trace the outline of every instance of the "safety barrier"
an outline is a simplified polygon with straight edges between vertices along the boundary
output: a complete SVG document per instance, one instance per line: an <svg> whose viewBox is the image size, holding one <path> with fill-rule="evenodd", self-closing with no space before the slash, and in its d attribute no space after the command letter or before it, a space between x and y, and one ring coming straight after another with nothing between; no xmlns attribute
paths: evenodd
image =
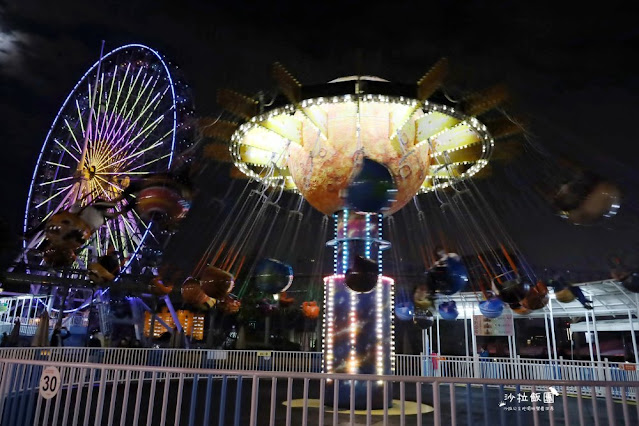
<svg viewBox="0 0 639 426"><path fill-rule="evenodd" d="M283 351L231 350L183 349L155 348L102 348L80 347L61 347L43 348L32 348L0 348L0 358L24 360L37 360L68 363L95 363L137 366L152 366L172 368L189 368L196 369L203 368L225 370L302 372L322 372L322 353L318 352Z"/></svg>
<svg viewBox="0 0 639 426"><path fill-rule="evenodd" d="M80 347L24 348L0 348L0 358L27 360L43 360L67 363L96 363L141 366L153 366L173 368L207 368L225 370L300 372L318 373L322 371L322 353L318 352L246 350L175 349L157 348L90 348ZM639 374L636 364L604 361L600 362L585 361L511 358L487 358L456 356L428 356L395 354L395 376L423 376L502 379L507 380L554 380L639 381Z"/></svg>
<svg viewBox="0 0 639 426"><path fill-rule="evenodd" d="M30 424L47 426L68 425L111 425L116 424L179 425L212 424L257 425L326 424L374 424L446 424L524 424L639 425L639 406L629 404L625 395L639 387L639 382L553 381L523 381L434 377L411 377L225 370L174 368L84 363L73 364L45 361L0 359L0 424L8 426ZM392 400L392 405L373 409L373 400L379 401L380 392L382 401ZM615 387L621 390L621 400L615 401L612 394ZM574 398L568 398L567 388L577 389Z"/></svg>

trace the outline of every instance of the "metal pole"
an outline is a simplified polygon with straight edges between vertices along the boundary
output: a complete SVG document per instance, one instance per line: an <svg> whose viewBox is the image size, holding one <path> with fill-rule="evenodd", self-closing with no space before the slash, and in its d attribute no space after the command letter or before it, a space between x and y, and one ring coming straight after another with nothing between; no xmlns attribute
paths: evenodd
<svg viewBox="0 0 639 426"><path fill-rule="evenodd" d="M596 348L596 352L598 364L597 371L598 376L598 380L605 380L605 372L603 369L601 355L600 344L598 338L598 332L596 326L596 318L594 312L592 312L592 320L595 340ZM596 388L592 387L593 391Z"/></svg>
<svg viewBox="0 0 639 426"><path fill-rule="evenodd" d="M601 362L600 344L599 343L598 336L598 332L596 326L596 320L594 312L591 312L592 316L593 327L595 339L596 346L597 360L599 362Z"/></svg>
<svg viewBox="0 0 639 426"><path fill-rule="evenodd" d="M267 345L270 339L271 319L270 315L265 318L265 325L264 340L264 344Z"/></svg>
<svg viewBox="0 0 639 426"><path fill-rule="evenodd" d="M544 312L544 316L545 328L547 340L547 349L548 359L552 361L552 353L550 340L550 336L548 324L548 316L546 312Z"/></svg>
<svg viewBox="0 0 639 426"><path fill-rule="evenodd" d="M552 339L552 343L554 355L554 359L557 360L558 358L556 340L555 328L554 323L554 318L552 306L552 301L550 301L549 306L550 306L549 311L550 309L550 320Z"/></svg>
<svg viewBox="0 0 639 426"><path fill-rule="evenodd" d="M585 315L586 320L587 336L588 334L587 342L589 347L589 351L591 362L591 368L594 364L594 357L592 347L592 337L590 329L590 322L588 313L586 310L586 317Z"/></svg>
<svg viewBox="0 0 639 426"><path fill-rule="evenodd" d="M146 305L142 299L139 299L139 302L143 308L151 314L152 318L155 318L167 331L171 332L172 328L155 313L155 310L153 310L147 305ZM157 302L154 304L157 305Z"/></svg>
<svg viewBox="0 0 639 426"><path fill-rule="evenodd" d="M135 335L137 340L142 341L143 337L143 332L144 324L142 324L142 331L139 323L141 322L138 308L137 303L138 298L129 298L128 301L131 308L132 314L132 318L134 322L134 329Z"/></svg>
<svg viewBox="0 0 639 426"><path fill-rule="evenodd" d="M433 340L434 342L433 335L433 328L431 327L427 330L428 334L429 351L429 355L432 354L433 350Z"/></svg>
<svg viewBox="0 0 639 426"><path fill-rule="evenodd" d="M170 312L174 322L175 327L176 327L178 332L182 332L182 326L180 322L176 312L168 296L164 296L164 300L169 311Z"/></svg>
<svg viewBox="0 0 639 426"><path fill-rule="evenodd" d="M428 330L424 329L422 332L423 343L422 352L425 356L429 356L430 354L429 346L429 341Z"/></svg>
<svg viewBox="0 0 639 426"><path fill-rule="evenodd" d="M516 332L514 320L513 318L513 330L512 339L513 355L513 359L516 359L517 355L516 336Z"/></svg>
<svg viewBox="0 0 639 426"><path fill-rule="evenodd" d="M507 337L508 343L508 355L509 359L513 359L513 351L512 340L512 336L508 335Z"/></svg>
<svg viewBox="0 0 639 426"><path fill-rule="evenodd" d="M465 351L466 357L469 357L468 338L468 326L467 322L468 318L468 313L465 300L463 305L464 307L464 334L465 340L464 338Z"/></svg>
<svg viewBox="0 0 639 426"><path fill-rule="evenodd" d="M155 327L156 315L155 311L157 310L157 300L155 296L154 296L152 300L153 300L153 304L154 306L153 310L149 309L146 309L149 307L144 304L144 305L146 310L149 312L150 316L150 320L149 337L148 341L151 346L152 346L153 340L155 337L155 331L154 333ZM141 299L139 299L141 303L143 303Z"/></svg>
<svg viewBox="0 0 639 426"><path fill-rule="evenodd" d="M437 318L436 323L437 330L436 328L437 338L437 351L438 355L442 355L441 343L440 334L440 317L438 314Z"/></svg>
<svg viewBox="0 0 639 426"><path fill-rule="evenodd" d="M34 297L35 296L31 295L29 301L29 305L27 315L27 324L31 325L32 314L31 316L31 311L33 303ZM36 311L37 313L37 308ZM36 316L35 314L34 317Z"/></svg>
<svg viewBox="0 0 639 426"><path fill-rule="evenodd" d="M472 352L474 371L474 377L477 378L481 377L480 372L477 351L477 345L475 331L474 323L474 319L471 319L471 329L472 347Z"/></svg>
<svg viewBox="0 0 639 426"><path fill-rule="evenodd" d="M53 287L51 289L47 303L47 312L50 316L53 307L54 301L57 291L57 286Z"/></svg>
<svg viewBox="0 0 639 426"><path fill-rule="evenodd" d="M639 365L639 355L637 349L637 344L634 327L633 319L631 311L629 309L628 314L629 319L631 335L633 347L633 351L635 359L635 363Z"/></svg>
<svg viewBox="0 0 639 426"><path fill-rule="evenodd" d="M21 299L21 303L20 312L19 318L21 319L22 322L22 318L24 313L24 308L26 303L26 299Z"/></svg>
<svg viewBox="0 0 639 426"><path fill-rule="evenodd" d="M472 353L473 357L476 353L477 351L477 346L475 329L474 324L474 319L471 318L470 325L471 323L471 329L472 349Z"/></svg>

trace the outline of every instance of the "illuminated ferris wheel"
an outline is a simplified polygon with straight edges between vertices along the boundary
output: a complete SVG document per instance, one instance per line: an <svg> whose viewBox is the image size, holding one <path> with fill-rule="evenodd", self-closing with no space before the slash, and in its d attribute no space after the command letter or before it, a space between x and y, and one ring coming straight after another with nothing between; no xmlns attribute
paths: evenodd
<svg viewBox="0 0 639 426"><path fill-rule="evenodd" d="M127 209L126 200L118 198L131 181L149 174L167 172L176 160L177 154L187 146L185 119L192 113L185 85L176 79L170 66L157 51L141 44L130 44L118 48L106 54L85 73L62 104L46 137L38 158L29 189L24 220L24 231L27 236L24 242L25 260L30 253L37 253L45 238L42 226L54 214L75 207L80 208L104 201L116 201L110 212L113 218L100 227L78 253L78 259L86 266L93 258L115 251L124 259L132 260L148 238L155 238L150 222L142 219L134 209Z"/></svg>

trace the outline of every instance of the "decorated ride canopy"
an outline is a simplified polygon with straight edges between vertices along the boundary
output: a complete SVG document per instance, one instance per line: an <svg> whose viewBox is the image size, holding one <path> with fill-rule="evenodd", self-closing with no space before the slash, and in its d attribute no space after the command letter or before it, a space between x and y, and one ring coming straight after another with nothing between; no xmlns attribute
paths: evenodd
<svg viewBox="0 0 639 426"><path fill-rule="evenodd" d="M395 195L381 213L389 215L399 210L416 194L449 186L451 179L470 177L486 166L494 145L494 140L486 125L474 117L493 108L505 98L504 92L494 90L486 96L451 106L444 96L432 96L441 84L446 72L446 61L440 61L415 85L402 85L371 77L349 77L322 85L303 87L281 65L275 64L273 74L286 98L278 96L268 105L227 90L219 92L218 102L233 114L243 119L244 123L218 122L206 125L205 134L229 142L230 159L243 174L273 187L300 192L310 204L323 213L331 214L349 207L348 190L366 158L383 165L392 176Z"/></svg>

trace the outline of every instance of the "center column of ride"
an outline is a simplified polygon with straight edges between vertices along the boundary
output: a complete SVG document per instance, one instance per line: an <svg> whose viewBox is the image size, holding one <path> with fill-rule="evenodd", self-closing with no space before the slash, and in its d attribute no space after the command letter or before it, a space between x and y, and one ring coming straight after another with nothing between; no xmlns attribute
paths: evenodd
<svg viewBox="0 0 639 426"><path fill-rule="evenodd" d="M390 247L389 243L381 239L382 215L343 210L334 214L335 224L335 238L326 244L334 248L334 274L324 278L325 290L323 331L324 343L324 373L394 375L393 290L394 280L382 275L382 251ZM338 407L349 408L353 396L355 409L366 409L369 396L372 409L381 409L384 405L383 383L379 381L370 382L370 397L366 381L358 380L338 382ZM330 406L334 403L335 382L331 380L327 385L325 399ZM392 404L392 390L389 382L387 390L387 407Z"/></svg>

